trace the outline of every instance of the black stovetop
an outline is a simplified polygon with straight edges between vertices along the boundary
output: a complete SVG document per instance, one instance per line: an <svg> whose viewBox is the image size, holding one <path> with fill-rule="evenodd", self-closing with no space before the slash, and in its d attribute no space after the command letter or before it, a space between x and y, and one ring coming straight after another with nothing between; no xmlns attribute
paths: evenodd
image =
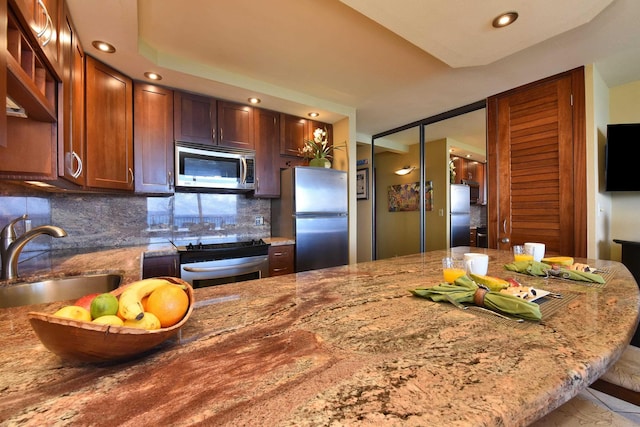
<svg viewBox="0 0 640 427"><path fill-rule="evenodd" d="M267 255L270 244L265 243L261 238L260 240L238 241L215 243L197 242L191 242L181 246L176 246L182 263L204 261L222 259L238 258Z"/></svg>

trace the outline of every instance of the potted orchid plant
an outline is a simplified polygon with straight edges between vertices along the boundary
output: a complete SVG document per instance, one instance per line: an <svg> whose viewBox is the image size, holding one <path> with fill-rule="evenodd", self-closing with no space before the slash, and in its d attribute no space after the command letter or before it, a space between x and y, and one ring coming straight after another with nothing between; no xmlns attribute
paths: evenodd
<svg viewBox="0 0 640 427"><path fill-rule="evenodd" d="M326 129L316 128L313 134L313 140L305 140L301 153L305 158L309 159L309 166L331 168L331 164L332 152L334 148L329 142Z"/></svg>

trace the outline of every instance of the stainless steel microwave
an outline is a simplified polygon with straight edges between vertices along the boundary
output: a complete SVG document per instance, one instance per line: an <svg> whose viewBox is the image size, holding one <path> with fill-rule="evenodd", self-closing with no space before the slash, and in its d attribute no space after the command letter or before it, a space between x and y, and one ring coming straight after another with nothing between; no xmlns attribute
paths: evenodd
<svg viewBox="0 0 640 427"><path fill-rule="evenodd" d="M247 192L255 189L255 152L251 150L245 150L180 142L175 142L175 183L177 191L194 191L198 190L224 192Z"/></svg>

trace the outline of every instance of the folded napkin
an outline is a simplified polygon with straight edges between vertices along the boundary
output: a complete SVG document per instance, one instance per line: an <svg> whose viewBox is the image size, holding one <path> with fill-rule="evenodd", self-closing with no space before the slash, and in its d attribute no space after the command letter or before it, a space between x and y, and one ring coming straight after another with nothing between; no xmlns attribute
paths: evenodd
<svg viewBox="0 0 640 427"><path fill-rule="evenodd" d="M534 261L519 261L510 263L504 265L504 268L508 270L524 274L541 277L554 276L576 281L590 282L595 283L604 284L605 282L604 278L597 274L567 269L565 268L554 268L550 265L545 263Z"/></svg>
<svg viewBox="0 0 640 427"><path fill-rule="evenodd" d="M435 286L427 288L417 288L409 291L414 295L419 297L428 298L434 301L448 301L452 299L460 303L470 303L487 308L494 311L523 318L529 320L540 321L542 316L540 310L539 305L513 296L497 292L487 291L479 287L468 276L464 275L456 279L453 284L447 283L441 283Z"/></svg>

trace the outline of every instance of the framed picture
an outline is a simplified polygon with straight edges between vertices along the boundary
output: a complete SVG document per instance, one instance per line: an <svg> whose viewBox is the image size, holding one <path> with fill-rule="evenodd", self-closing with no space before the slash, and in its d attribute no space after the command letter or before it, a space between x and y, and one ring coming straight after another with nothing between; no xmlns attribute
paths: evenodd
<svg viewBox="0 0 640 427"><path fill-rule="evenodd" d="M358 200L365 200L369 198L369 171L367 167L362 169L358 169L356 173L356 194Z"/></svg>

